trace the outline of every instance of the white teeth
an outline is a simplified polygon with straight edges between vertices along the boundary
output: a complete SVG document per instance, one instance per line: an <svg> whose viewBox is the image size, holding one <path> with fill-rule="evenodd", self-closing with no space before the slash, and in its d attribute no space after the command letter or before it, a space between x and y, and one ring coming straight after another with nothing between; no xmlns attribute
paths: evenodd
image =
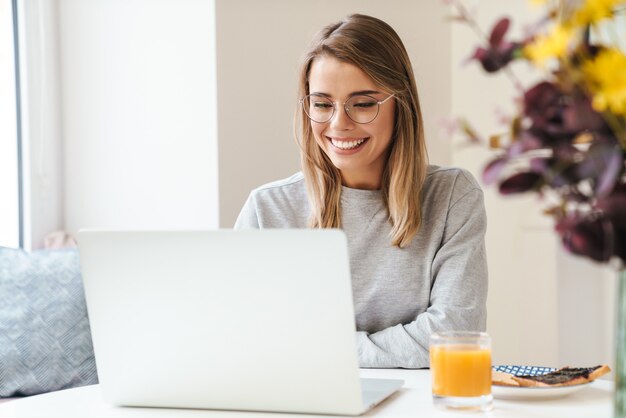
<svg viewBox="0 0 626 418"><path fill-rule="evenodd" d="M331 142L335 147L346 150L355 148L362 144L364 142L365 142L366 138L353 141L338 141L334 139L330 138Z"/></svg>

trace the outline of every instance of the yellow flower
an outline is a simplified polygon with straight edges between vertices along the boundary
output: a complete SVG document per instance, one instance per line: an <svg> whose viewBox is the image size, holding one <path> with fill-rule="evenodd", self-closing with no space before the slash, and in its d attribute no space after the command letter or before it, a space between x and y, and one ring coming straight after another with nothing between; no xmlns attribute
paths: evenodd
<svg viewBox="0 0 626 418"><path fill-rule="evenodd" d="M611 48L601 52L593 59L584 64L583 71L589 83L593 94L593 107L598 111L609 111L619 115L626 116L626 56L619 50L615 48Z"/></svg>
<svg viewBox="0 0 626 418"><path fill-rule="evenodd" d="M626 0L585 0L583 5L575 12L572 20L574 24L579 26L582 25L592 24L612 15L613 9L614 11L619 4L626 4Z"/></svg>
<svg viewBox="0 0 626 418"><path fill-rule="evenodd" d="M566 55L570 43L574 32L572 28L561 25L557 25L547 34L539 36L531 43L524 47L524 55L534 62L537 66L543 66L546 61L551 58L560 58Z"/></svg>

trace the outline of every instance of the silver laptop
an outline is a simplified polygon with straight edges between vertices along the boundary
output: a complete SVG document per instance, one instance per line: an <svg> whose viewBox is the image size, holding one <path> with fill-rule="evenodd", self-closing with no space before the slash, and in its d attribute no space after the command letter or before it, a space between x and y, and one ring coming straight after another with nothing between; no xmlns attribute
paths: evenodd
<svg viewBox="0 0 626 418"><path fill-rule="evenodd" d="M273 230L159 231L79 231L78 238L82 272L101 389L106 400L115 405L358 415L371 408L402 386L402 380L360 379L356 348L355 326L346 238L340 230Z"/></svg>

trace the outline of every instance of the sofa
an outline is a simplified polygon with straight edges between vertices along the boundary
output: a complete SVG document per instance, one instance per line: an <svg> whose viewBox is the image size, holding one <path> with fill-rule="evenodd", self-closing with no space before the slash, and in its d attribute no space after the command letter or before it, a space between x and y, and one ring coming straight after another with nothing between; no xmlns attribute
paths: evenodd
<svg viewBox="0 0 626 418"><path fill-rule="evenodd" d="M77 249L56 249L27 252L20 250L0 247L0 399L25 396L98 383L98 379L81 276Z"/></svg>

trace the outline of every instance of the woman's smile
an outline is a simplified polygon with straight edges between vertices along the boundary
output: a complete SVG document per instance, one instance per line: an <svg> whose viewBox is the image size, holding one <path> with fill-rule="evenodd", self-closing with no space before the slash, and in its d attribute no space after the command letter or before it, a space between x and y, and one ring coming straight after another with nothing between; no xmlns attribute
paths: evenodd
<svg viewBox="0 0 626 418"><path fill-rule="evenodd" d="M356 153L365 146L370 137L358 138L352 138L332 137L326 136L335 149L335 152L338 152L344 155L348 153Z"/></svg>

